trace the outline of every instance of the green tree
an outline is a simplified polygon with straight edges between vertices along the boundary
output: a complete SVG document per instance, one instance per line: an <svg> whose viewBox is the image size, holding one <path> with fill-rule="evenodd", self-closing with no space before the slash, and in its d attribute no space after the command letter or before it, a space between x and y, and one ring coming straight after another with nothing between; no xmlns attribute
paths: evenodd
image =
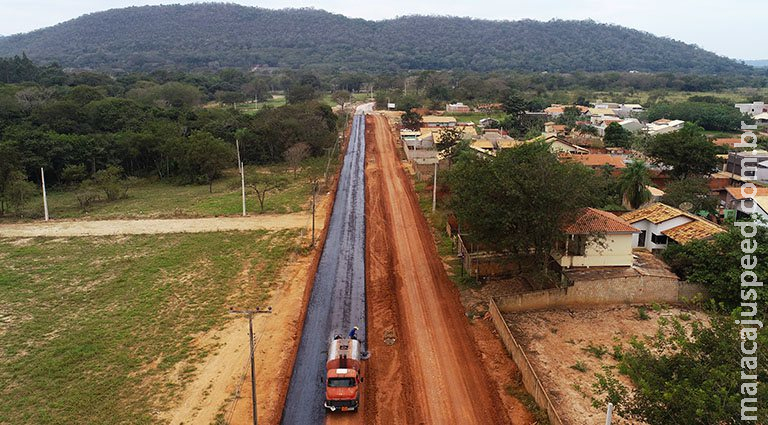
<svg viewBox="0 0 768 425"><path fill-rule="evenodd" d="M288 185L288 180L285 175L277 173L264 173L254 169L252 170L246 170L246 185L256 193L260 208L260 212L264 212L265 199L268 193L280 190Z"/></svg>
<svg viewBox="0 0 768 425"><path fill-rule="evenodd" d="M606 146L611 147L616 147L629 148L631 143L631 133L615 122L611 122L605 129L605 134L603 139Z"/></svg>
<svg viewBox="0 0 768 425"><path fill-rule="evenodd" d="M85 165L81 164L72 164L65 166L62 172L61 180L68 185L77 185L88 177Z"/></svg>
<svg viewBox="0 0 768 425"><path fill-rule="evenodd" d="M665 188L665 195L660 200L666 204L677 207L686 202L693 204L693 212L704 211L715 214L718 203L718 199L712 195L707 180L700 177L689 177L684 179L670 182Z"/></svg>
<svg viewBox="0 0 768 425"><path fill-rule="evenodd" d="M93 180L93 184L95 188L101 191L105 194L107 200L112 201L126 197L129 186L128 180L124 179L123 176L124 171L121 167L110 165L105 169L97 171L94 175Z"/></svg>
<svg viewBox="0 0 768 425"><path fill-rule="evenodd" d="M15 143L0 141L0 158L3 158L0 162L0 215L4 214L10 206L11 200L11 188L18 176L18 174L21 170L21 155Z"/></svg>
<svg viewBox="0 0 768 425"><path fill-rule="evenodd" d="M741 258L745 255L742 251L741 244L744 239L738 227L733 226L725 233L717 234L710 240L695 240L682 245L670 245L662 254L663 259L668 263L673 271L684 280L705 285L711 297L716 301L724 304L729 308L737 308L740 302L741 274L745 271L741 266ZM768 226L757 226L754 241L756 245L756 251L752 254L758 259L756 267L752 270L761 282L768 280L768 262L762 260L768 258ZM761 286L756 288L758 299L763 300L768 299L768 287Z"/></svg>
<svg viewBox="0 0 768 425"><path fill-rule="evenodd" d="M23 208L27 201L35 195L36 191L35 185L27 180L25 175L19 171L13 171L10 176L9 180L5 183L2 194L0 192L0 207L5 203L7 209L13 209L18 216L23 215ZM4 212L4 208L0 208L0 215Z"/></svg>
<svg viewBox="0 0 768 425"><path fill-rule="evenodd" d="M736 424L741 416L741 385L747 381L741 381L742 367L738 360L745 356L740 352L741 336L734 317L714 312L707 324L697 321L684 324L677 319L660 319L660 330L647 342L633 341L630 348L622 353L619 370L634 382L634 391L630 392L610 373L596 374L598 381L594 386L598 393L614 399L617 413L627 419L638 420L654 425L683 424L711 425L716 424ZM764 377L768 376L768 355L766 350L757 350L756 357L757 370L753 371L759 377L758 394L765 388ZM768 343L768 332L763 328L756 333L756 346ZM766 399L758 398L758 411L765 411L768 407ZM606 400L593 400L593 404L603 407Z"/></svg>
<svg viewBox="0 0 768 425"><path fill-rule="evenodd" d="M439 141L436 145L437 150L445 157L452 158L456 153L458 147L464 136L463 129L455 127L447 127L449 128L444 128L439 131Z"/></svg>
<svg viewBox="0 0 768 425"><path fill-rule="evenodd" d="M307 102L314 100L317 98L316 90L312 85L308 84L293 84L289 89L286 95L286 99L287 103L292 104Z"/></svg>
<svg viewBox="0 0 768 425"><path fill-rule="evenodd" d="M195 132L187 140L184 158L182 168L189 181L196 181L201 180L208 184L209 188L209 193L212 193L212 185L214 180L219 177L224 169L230 166L236 165L236 154L233 146L207 132Z"/></svg>
<svg viewBox="0 0 768 425"><path fill-rule="evenodd" d="M579 164L559 162L546 143L534 142L511 149L502 150L497 157L490 159L481 159L474 155L461 155L451 170L448 180L451 192L451 205L457 216L478 240L494 249L513 252L518 255L527 256L532 252L536 260L545 270L552 249L563 236L560 225L574 218L580 208L593 205L597 202L595 175L593 171Z"/></svg>
<svg viewBox="0 0 768 425"><path fill-rule="evenodd" d="M502 107L505 112L510 115L520 116L527 110L528 104L524 98L516 94L511 94L502 102Z"/></svg>
<svg viewBox="0 0 768 425"><path fill-rule="evenodd" d="M582 116L581 110L573 106L568 107L564 108L564 112L555 120L557 124L565 125L569 128L573 128L576 124L576 123Z"/></svg>
<svg viewBox="0 0 768 425"><path fill-rule="evenodd" d="M630 207L634 209L639 207L650 199L650 193L646 187L651 184L650 176L646 164L642 161L634 160L622 171L619 177L619 182L623 198L628 203Z"/></svg>
<svg viewBox="0 0 768 425"><path fill-rule="evenodd" d="M718 164L716 146L708 140L702 129L694 124L686 123L683 128L675 132L662 134L655 137L648 144L647 153L657 164L671 167L670 173L673 177L681 179L691 175L708 175L716 169Z"/></svg>
<svg viewBox="0 0 768 425"><path fill-rule="evenodd" d="M343 109L346 104L350 101L351 95L350 91L344 90L339 90L331 94L331 99L336 103Z"/></svg>
<svg viewBox="0 0 768 425"><path fill-rule="evenodd" d="M404 113L401 118L403 127L409 129L413 130L417 130L421 127L422 119L421 115L413 111L409 110Z"/></svg>
<svg viewBox="0 0 768 425"><path fill-rule="evenodd" d="M739 130L741 121L752 123L751 118L742 114L738 109L734 108L732 104L717 102L705 101L707 102L685 102L666 104L658 104L650 107L646 114L649 120L654 121L661 118L676 119L682 120L697 124L707 130L716 131L734 131Z"/></svg>

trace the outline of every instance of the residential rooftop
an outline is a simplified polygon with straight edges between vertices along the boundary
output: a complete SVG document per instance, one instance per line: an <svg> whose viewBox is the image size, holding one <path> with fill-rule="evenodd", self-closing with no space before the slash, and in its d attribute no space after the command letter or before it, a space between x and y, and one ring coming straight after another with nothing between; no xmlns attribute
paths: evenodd
<svg viewBox="0 0 768 425"><path fill-rule="evenodd" d="M581 235L615 233L635 233L640 232L621 218L608 212L592 208L584 208L579 213L574 221L563 227L563 232L572 235Z"/></svg>

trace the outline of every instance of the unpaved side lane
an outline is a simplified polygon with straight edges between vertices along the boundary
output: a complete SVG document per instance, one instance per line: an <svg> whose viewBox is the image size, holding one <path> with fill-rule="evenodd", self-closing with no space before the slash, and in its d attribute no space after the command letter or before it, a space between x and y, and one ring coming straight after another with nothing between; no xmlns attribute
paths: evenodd
<svg viewBox="0 0 768 425"><path fill-rule="evenodd" d="M403 331L402 339L407 340L407 360L413 387L413 396L410 401L414 406L416 423L433 424L495 424L510 423L490 377L483 368L481 356L475 344L456 289L448 278L437 253L429 226L419 208L416 196L400 164L386 120L380 116L370 116L369 121L375 131L375 137L370 142L376 144L377 152L375 159L380 163L384 184L382 193L370 195L381 196L387 208L395 266L394 274L398 284L396 296L400 313L399 324Z"/></svg>

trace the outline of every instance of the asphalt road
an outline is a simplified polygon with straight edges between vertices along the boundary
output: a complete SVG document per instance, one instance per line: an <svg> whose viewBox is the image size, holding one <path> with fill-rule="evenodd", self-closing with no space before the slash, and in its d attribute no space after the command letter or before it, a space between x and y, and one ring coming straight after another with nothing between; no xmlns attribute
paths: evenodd
<svg viewBox="0 0 768 425"><path fill-rule="evenodd" d="M365 117L363 113L371 105L363 105L357 109L350 135L350 140L338 184L334 205L323 251L318 267L308 305L303 329L282 416L282 425L303 425L322 424L325 419L323 378L325 374L325 364L329 342L334 334L346 335L353 326L359 326L358 337L366 347L365 260L365 186L364 182L365 156Z"/></svg>

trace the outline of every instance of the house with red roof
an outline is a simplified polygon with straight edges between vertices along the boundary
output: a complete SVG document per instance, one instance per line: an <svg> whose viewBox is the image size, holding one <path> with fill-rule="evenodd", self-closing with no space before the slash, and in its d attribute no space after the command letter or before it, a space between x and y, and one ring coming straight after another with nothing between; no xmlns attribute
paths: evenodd
<svg viewBox="0 0 768 425"><path fill-rule="evenodd" d="M583 208L577 215L574 220L562 227L565 238L552 253L552 257L562 268L583 267L603 267L607 266L628 267L633 264L632 242L634 234L640 232L624 220L617 216L608 212L592 208Z"/></svg>

